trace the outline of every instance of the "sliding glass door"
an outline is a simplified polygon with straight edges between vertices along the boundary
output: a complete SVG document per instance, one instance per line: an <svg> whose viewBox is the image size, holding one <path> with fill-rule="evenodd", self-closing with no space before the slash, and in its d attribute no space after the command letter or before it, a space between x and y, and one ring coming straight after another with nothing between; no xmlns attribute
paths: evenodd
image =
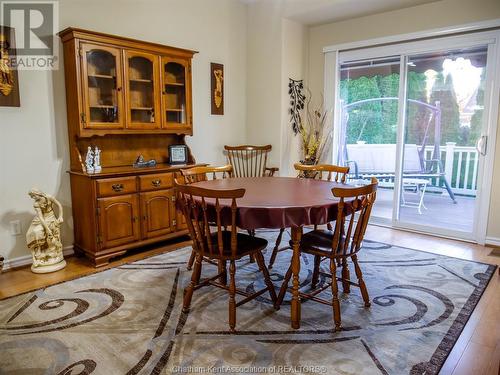
<svg viewBox="0 0 500 375"><path fill-rule="evenodd" d="M438 51L431 53L411 55L406 58L406 115L404 119L404 129L403 168L400 177L401 183L398 222L418 226L430 226L434 228L462 232L470 235L474 230L474 217L477 201L480 151L475 147L483 134L484 93L487 58L487 45L470 48Z"/></svg>
<svg viewBox="0 0 500 375"><path fill-rule="evenodd" d="M373 210L372 215L380 219L391 220L393 215L394 188L394 178L396 167L396 146L398 122L398 99L400 75L400 56L341 64L340 70L340 101L341 141L337 159L340 164L351 166L351 179L365 179L373 175L379 176L391 174L392 178L381 180L381 185L385 188L380 191L378 201Z"/></svg>
<svg viewBox="0 0 500 375"><path fill-rule="evenodd" d="M496 39L483 34L438 39L424 42L414 42L338 53L337 66L335 144L333 160L342 165L350 166L350 180L365 184L373 176L379 180L379 191L373 213L373 221L404 228L461 238L475 240L485 235L485 212L480 209L488 206L489 189L483 189L482 184L489 183L484 174L487 136L493 131L491 117L493 106L488 106L492 99L495 71Z"/></svg>

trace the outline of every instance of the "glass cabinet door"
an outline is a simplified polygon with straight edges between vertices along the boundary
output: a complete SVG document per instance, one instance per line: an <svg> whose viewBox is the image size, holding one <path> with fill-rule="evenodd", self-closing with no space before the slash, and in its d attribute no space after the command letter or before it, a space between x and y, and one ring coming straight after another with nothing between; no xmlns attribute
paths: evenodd
<svg viewBox="0 0 500 375"><path fill-rule="evenodd" d="M82 115L82 121L85 128L123 128L122 111L122 84L120 50L115 48L89 44L82 44L81 53L83 61L82 65L83 81L83 93L84 107L85 111Z"/></svg>
<svg viewBox="0 0 500 375"><path fill-rule="evenodd" d="M188 67L188 62L185 60L171 59L164 57L162 61L163 107L163 123L165 127L183 127L190 126L191 122L190 115L191 111L190 106L189 87L190 83Z"/></svg>
<svg viewBox="0 0 500 375"><path fill-rule="evenodd" d="M158 110L160 106L159 101L159 79L158 58L153 55L145 53L133 51L125 51L125 71L126 87L127 119L126 123L128 128L144 129L159 128L160 120L160 114Z"/></svg>

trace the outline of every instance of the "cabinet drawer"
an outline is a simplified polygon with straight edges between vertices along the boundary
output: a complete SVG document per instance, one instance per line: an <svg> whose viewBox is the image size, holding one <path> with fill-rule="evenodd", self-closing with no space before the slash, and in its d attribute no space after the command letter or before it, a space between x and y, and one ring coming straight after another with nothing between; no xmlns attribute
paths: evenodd
<svg viewBox="0 0 500 375"><path fill-rule="evenodd" d="M97 195L101 197L106 196L111 196L124 194L133 193L137 191L136 180L136 176L132 177L113 178L97 180Z"/></svg>
<svg viewBox="0 0 500 375"><path fill-rule="evenodd" d="M169 188L173 186L173 173L163 173L161 174L155 174L143 175L139 176L139 185L141 191L151 191Z"/></svg>

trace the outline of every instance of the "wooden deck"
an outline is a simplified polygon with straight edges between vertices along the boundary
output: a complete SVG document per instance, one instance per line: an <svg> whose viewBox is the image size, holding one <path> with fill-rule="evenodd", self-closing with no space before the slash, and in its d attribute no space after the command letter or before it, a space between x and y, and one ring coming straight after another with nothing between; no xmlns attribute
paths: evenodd
<svg viewBox="0 0 500 375"><path fill-rule="evenodd" d="M457 203L455 205L448 195L445 190L442 194L427 192L424 198L424 203L427 209L422 209L422 214L419 214L418 209L413 207L401 207L400 214L400 220L405 223L428 225L435 227L468 232L473 230L475 197L456 196ZM377 196L377 200L374 206L372 216L392 219L393 189L379 188ZM416 194L406 192L405 196L408 202L418 202Z"/></svg>

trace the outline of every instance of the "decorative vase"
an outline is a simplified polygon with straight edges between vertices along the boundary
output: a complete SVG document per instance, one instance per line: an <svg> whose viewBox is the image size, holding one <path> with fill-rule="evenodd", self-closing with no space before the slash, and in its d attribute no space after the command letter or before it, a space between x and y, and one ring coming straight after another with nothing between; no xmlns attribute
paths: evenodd
<svg viewBox="0 0 500 375"><path fill-rule="evenodd" d="M315 171L301 171L301 173L299 175L300 178L306 178L313 179L317 176L317 172ZM317 159L314 157L310 158L304 158L306 159L300 161L300 163L304 165L308 165L312 166L317 164Z"/></svg>

